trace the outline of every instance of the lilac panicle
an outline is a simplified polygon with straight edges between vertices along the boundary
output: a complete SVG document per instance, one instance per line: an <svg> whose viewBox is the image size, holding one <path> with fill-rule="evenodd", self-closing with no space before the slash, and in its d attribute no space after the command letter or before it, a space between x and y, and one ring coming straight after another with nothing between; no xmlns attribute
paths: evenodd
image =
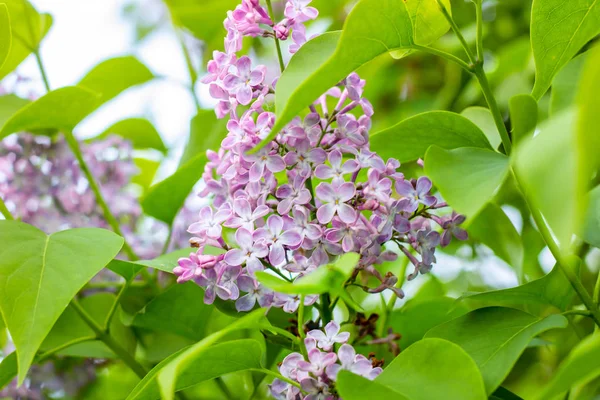
<svg viewBox="0 0 600 400"><path fill-rule="evenodd" d="M305 23L316 18L318 13L309 0L287 0L284 5L284 19L278 22L272 20L258 0L242 0L241 4L228 14L224 24L226 31L225 52L215 52L202 81L210 85L209 92L218 102L214 110L218 118L228 118L228 134L218 151L209 151L203 178L205 187L199 196L213 198L213 203L200 211L199 219L188 227L201 256L207 245L220 247L225 254L219 261L203 264L199 255L183 259L175 272L181 281L192 279L206 289L206 302L212 302L216 296L236 301L237 310L246 311L258 304L263 307L280 307L289 312L296 312L301 297L271 292L254 279L257 271L271 270L292 281L332 261L342 252L355 252L361 255L357 269L377 278L381 283L364 291L375 293L390 290L401 296L397 276L380 274L375 266L398 256L390 250L395 246L410 258L416 270L410 277L428 272L435 261L435 251L438 246L448 244L451 238L466 239L466 233L458 226L465 220L461 215L438 216L438 209L446 206L431 194L432 183L426 176L410 181L399 171L400 163L395 159L384 160L369 149L369 131L374 108L363 95L366 82L354 73L319 97L310 107L307 115L293 119L272 141L253 154L248 152L270 133L276 117L266 106L275 90L275 82L269 82L266 65L254 65L248 56L239 56L243 36L276 37L280 40L291 40L290 52L295 52L306 40ZM343 338L335 337L326 329L325 333L315 333L319 345L328 351ZM305 382L313 390L321 390L319 379ZM305 304L313 304L317 296L306 296ZM443 231L441 236L433 224ZM322 356L314 352L315 360ZM336 104L332 110L328 103ZM230 233L223 228L235 230Z"/></svg>

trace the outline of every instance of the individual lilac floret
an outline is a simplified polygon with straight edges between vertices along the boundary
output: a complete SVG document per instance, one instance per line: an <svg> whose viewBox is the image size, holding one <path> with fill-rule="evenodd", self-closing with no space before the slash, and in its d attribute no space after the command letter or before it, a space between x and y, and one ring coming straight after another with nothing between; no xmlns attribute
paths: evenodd
<svg viewBox="0 0 600 400"><path fill-rule="evenodd" d="M324 327L324 332L318 329L310 331L307 336L312 338L317 341L317 346L321 348L326 351L331 351L335 343L346 343L350 336L349 332L340 332L340 326L335 321L331 321Z"/></svg>
<svg viewBox="0 0 600 400"><path fill-rule="evenodd" d="M267 221L266 227L257 229L253 235L254 239L269 246L269 261L273 266L277 266L285 261L285 251L284 246L294 247L300 245L302 238L298 230L294 229L283 231L284 225L283 219L276 215L271 215Z"/></svg>
<svg viewBox="0 0 600 400"><path fill-rule="evenodd" d="M356 212L347 202L354 197L356 190L354 184L350 182L346 182L341 184L330 184L323 182L318 185L316 189L316 195L324 204L318 208L317 217L321 224L326 224L330 222L336 214L344 223L352 223L356 221L357 216Z"/></svg>
<svg viewBox="0 0 600 400"><path fill-rule="evenodd" d="M468 233L458 225L462 224L466 220L465 216L453 212L451 216L442 223L442 227L444 231L441 238L441 245L444 247L450 243L452 236L458 239L463 241L468 239Z"/></svg>
<svg viewBox="0 0 600 400"><path fill-rule="evenodd" d="M264 267L260 259L267 256L269 252L268 248L265 243L261 241L257 242L254 239L252 233L243 228L239 228L235 235L237 244L241 247L239 249L235 248L230 250L225 254L224 259L225 263L232 266L238 266L245 264L249 273L253 274L257 271L263 271Z"/></svg>

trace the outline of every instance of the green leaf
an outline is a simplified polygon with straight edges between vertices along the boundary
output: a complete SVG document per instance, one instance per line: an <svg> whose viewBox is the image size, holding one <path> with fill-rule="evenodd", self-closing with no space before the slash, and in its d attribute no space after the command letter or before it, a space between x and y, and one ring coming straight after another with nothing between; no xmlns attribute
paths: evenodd
<svg viewBox="0 0 600 400"><path fill-rule="evenodd" d="M461 304L457 305L455 299L447 297L432 298L414 303L415 297L407 302L402 308L393 312L390 317L390 325L394 332L401 334L401 338L399 342L401 348L404 349L423 338L428 331L436 326L465 314L469 310L465 305Z"/></svg>
<svg viewBox="0 0 600 400"><path fill-rule="evenodd" d="M179 164L181 166L187 162L197 157L205 154L207 150L211 149L217 151L220 147L221 141L227 135L226 119L217 119L214 111L209 110L199 112L191 121L189 137Z"/></svg>
<svg viewBox="0 0 600 400"><path fill-rule="evenodd" d="M123 399L127 396L139 381L139 379L131 369L123 363L112 363L104 366L97 367L94 380L84 387L78 394L80 399L93 400Z"/></svg>
<svg viewBox="0 0 600 400"><path fill-rule="evenodd" d="M489 398L491 400L523 400L522 398L503 387L499 387Z"/></svg>
<svg viewBox="0 0 600 400"><path fill-rule="evenodd" d="M482 375L488 395L493 393L505 379L521 355L534 337L550 329L565 328L568 320L562 315L551 315L542 319L512 308L491 307L475 310L468 314L433 328L426 334L426 338L438 338L445 339L461 346L472 358L477 364Z"/></svg>
<svg viewBox="0 0 600 400"><path fill-rule="evenodd" d="M264 309L259 309L248 314L232 323L225 328L212 334L194 345L168 358L151 370L129 396L127 400L140 399L157 399L159 394L165 399L172 399L174 392L193 385L207 379L211 379L225 373L250 368L243 362L238 363L237 352L244 352L246 348L249 356L244 359L249 363L254 363L253 359L256 355L256 360L260 360L260 354L257 355L255 351L250 351L251 345L245 343L238 348L229 342L218 345L214 344L227 335L238 330L253 329L270 329L271 325L266 318ZM224 365L224 370L217 370L217 365ZM256 341L255 349L263 349ZM227 366L240 369L227 370ZM233 349L230 354L227 349Z"/></svg>
<svg viewBox="0 0 600 400"><path fill-rule="evenodd" d="M531 27L531 40L536 66L536 81L532 95L537 99L541 98L549 88L553 78L560 69L590 40L600 32L600 3L596 0L579 0L566 2L562 0L534 0L532 8Z"/></svg>
<svg viewBox="0 0 600 400"><path fill-rule="evenodd" d="M4 63L9 56L12 44L12 37L10 17L9 15L8 8L3 2L0 6L0 71Z"/></svg>
<svg viewBox="0 0 600 400"><path fill-rule="evenodd" d="M0 139L16 132L27 131L38 133L45 133L39 131L49 131L53 133L57 130L61 130L72 131L77 124L98 107L99 98L97 94L86 89L78 87L65 87L50 92L45 95L21 108L8 119L0 131Z"/></svg>
<svg viewBox="0 0 600 400"><path fill-rule="evenodd" d="M179 370L177 381L173 386L175 391L179 391L205 381L233 372L251 369L261 369L260 361L262 356L262 347L258 341L251 339L234 340L206 347L195 353L193 358L188 358L186 365ZM160 392L158 375L180 356L188 352L185 350L166 359L155 367L134 389L126 399L131 400L154 400L160 397ZM165 393L163 398L170 398Z"/></svg>
<svg viewBox="0 0 600 400"><path fill-rule="evenodd" d="M561 363L556 373L553 378L549 383L539 394L536 399L542 400L558 398L564 398L564 393L576 384L582 382L586 382L596 377L600 376L600 335L595 334L589 336L579 343L575 347Z"/></svg>
<svg viewBox="0 0 600 400"><path fill-rule="evenodd" d="M598 149L600 149L600 134L598 134L598 125L600 121L600 100L598 97L598 89L600 86L600 46L596 46L591 50L583 72L579 92L577 98L577 104L579 111L576 136L577 146L577 159L583 179L591 178L594 172L600 173L600 157L598 157ZM588 182L583 182L584 185Z"/></svg>
<svg viewBox="0 0 600 400"><path fill-rule="evenodd" d="M585 63L589 58L589 52L585 52L572 59L555 77L552 84L550 111L550 115L555 115L570 108L575 103L577 95L581 86L580 85Z"/></svg>
<svg viewBox="0 0 600 400"><path fill-rule="evenodd" d="M12 41L8 55L3 65L0 65L0 80L9 74L31 54L33 49L38 48L40 43L47 33L52 25L52 17L47 14L39 14L31 4L26 0L2 0L7 7L10 18L10 26L12 37Z"/></svg>
<svg viewBox="0 0 600 400"><path fill-rule="evenodd" d="M0 126L3 126L10 117L20 109L30 103L30 101L11 94L0 96Z"/></svg>
<svg viewBox="0 0 600 400"><path fill-rule="evenodd" d="M1 389L11 382L17 374L17 356L15 351L6 356L0 363L0 389Z"/></svg>
<svg viewBox="0 0 600 400"><path fill-rule="evenodd" d="M482 400L487 399L483 379L476 364L470 356L457 345L445 340L434 338L428 338L417 342L400 353L375 381L380 384L394 390L410 400L458 399L465 400Z"/></svg>
<svg viewBox="0 0 600 400"><path fill-rule="evenodd" d="M140 311L134 318L132 324L134 326L160 331L171 332L193 340L199 340L205 336L205 329L213 307L204 304L202 301L204 294L204 290L191 281L185 284L174 285L155 298ZM190 307L191 303L195 306Z"/></svg>
<svg viewBox="0 0 600 400"><path fill-rule="evenodd" d="M590 200L587 215L585 219L585 228L583 238L585 241L594 246L600 248L600 185L590 192Z"/></svg>
<svg viewBox="0 0 600 400"><path fill-rule="evenodd" d="M519 234L510 220L503 210L497 205L493 203L488 203L485 207L474 219L467 221L467 228L470 237L484 244L494 251L497 256L514 268L518 275L520 282L523 276L523 260L524 254L523 243Z"/></svg>
<svg viewBox="0 0 600 400"><path fill-rule="evenodd" d="M568 112L552 118L540 125L538 134L534 137L524 141L517 147L513 155L514 170L521 187L532 206L537 208L543 215L559 243L563 254L568 254L571 250L571 241L574 234L581 234L583 218L587 204L586 193L587 178L583 173L573 130L576 123L574 112Z"/></svg>
<svg viewBox="0 0 600 400"><path fill-rule="evenodd" d="M219 49L223 48L223 37L227 34L222 23L228 10L233 10L240 3L239 0L204 0L201 2L194 0L164 0L169 8L172 17L175 23L186 28L198 39L209 42L211 48L215 48Z"/></svg>
<svg viewBox="0 0 600 400"><path fill-rule="evenodd" d="M125 56L110 59L103 61L94 67L79 81L78 86L86 88L100 95L99 105L107 102L125 90L136 85L142 84L154 78L153 73L143 64L136 58L132 56Z"/></svg>
<svg viewBox="0 0 600 400"><path fill-rule="evenodd" d="M461 148L453 150L446 150L432 145L425 155L425 172L431 179L447 202L460 213L473 217L491 200L506 177L509 169L509 159L505 155L481 148Z"/></svg>
<svg viewBox="0 0 600 400"><path fill-rule="evenodd" d="M559 267L555 266L553 270L548 274L541 278L513 288L490 291L482 293L472 293L462 296L458 301L465 301L471 306L479 308L493 305L516 308L538 316L547 315L551 308L557 309L564 312L570 304L575 294L573 288L561 271Z"/></svg>
<svg viewBox="0 0 600 400"><path fill-rule="evenodd" d="M461 115L467 118L481 129L487 138L493 149L497 149L501 143L501 138L490 110L484 107L475 106L473 107L468 107L461 112Z"/></svg>
<svg viewBox="0 0 600 400"><path fill-rule="evenodd" d="M327 58L333 48L337 34L330 34L325 37L317 38L303 46L293 58L277 84L276 99L277 119L271 133L262 143L268 143L288 123L319 97L353 71L382 54L397 50L409 50L429 44L444 34L450 28L435 0L417 0L408 2L404 0L363 0L356 4L346 19L342 34L332 56ZM443 1L449 10L450 6L449 1Z"/></svg>
<svg viewBox="0 0 600 400"><path fill-rule="evenodd" d="M130 141L135 149L156 149L166 155L167 149L160 135L151 122L143 118L130 118L119 121L112 125L99 135L91 140L103 139L112 135L118 135Z"/></svg>
<svg viewBox="0 0 600 400"><path fill-rule="evenodd" d="M190 248L184 248L160 256L152 260L141 260L134 263L137 264L142 265L146 267L153 268L173 274L173 270L177 265L178 259L184 257L188 257L191 253L196 251L196 249ZM208 246L205 250L205 254L211 254L206 251L210 248Z"/></svg>
<svg viewBox="0 0 600 400"><path fill-rule="evenodd" d="M172 175L149 188L148 191L141 201L142 207L145 213L170 225L176 216L195 185L201 179L207 159L205 154L199 154L184 164Z"/></svg>
<svg viewBox="0 0 600 400"><path fill-rule="evenodd" d="M387 129L373 134L370 138L370 147L372 151L376 152L384 159L395 158L402 162L413 161L423 157L430 146L435 145L445 149L452 149L462 147L478 147L492 150L491 146L483 132L473 123L468 119L458 114L445 111L434 111L420 114L405 120Z"/></svg>
<svg viewBox="0 0 600 400"><path fill-rule="evenodd" d="M89 342L82 342L66 348L57 354L61 355L80 357L109 358L116 358L115 354L102 342L97 340L94 332L81 318L73 308L68 307L56 322L40 347L40 351L49 351L65 345L76 340L89 338ZM80 300L80 304L100 326L104 326L108 313L116 299L114 293L96 293ZM112 318L110 328L111 335L130 353L135 353L136 339L131 330L123 325L119 318Z"/></svg>
<svg viewBox="0 0 600 400"><path fill-rule="evenodd" d="M354 269L358 262L358 254L354 253L346 253L339 258L335 263L322 266L294 282L288 282L266 272L259 271L256 274L257 279L267 287L277 292L295 295L313 295L327 293L339 296L350 306L355 309L360 309L360 306L354 302L344 287L344 283L351 276Z"/></svg>
<svg viewBox="0 0 600 400"><path fill-rule="evenodd" d="M52 327L77 292L119 252L123 244L123 239L110 231L94 228L80 228L59 232L49 236L32 226L16 221L0 221L0 240L3 244L0 265L0 309L16 347L19 363L19 383L22 383L37 350Z"/></svg>
<svg viewBox="0 0 600 400"><path fill-rule="evenodd" d="M114 259L105 267L126 279L128 281L134 278L137 274L143 267L143 266L133 262L125 261L117 259Z"/></svg>
<svg viewBox="0 0 600 400"><path fill-rule="evenodd" d="M135 157L133 160L136 167L140 172L132 178L131 182L139 185L143 190L144 194L152 184L155 176L160 166L160 161L151 160L145 158Z"/></svg>
<svg viewBox="0 0 600 400"><path fill-rule="evenodd" d="M345 400L363 400L368 398L381 399L407 400L409 399L396 391L375 381L370 380L346 370L341 370L338 375L336 382L336 387L340 396Z"/></svg>
<svg viewBox="0 0 600 400"><path fill-rule="evenodd" d="M538 106L536 100L531 95L525 94L512 97L509 101L509 107L512 126L512 138L513 142L517 143L530 134L532 134L537 124L538 116Z"/></svg>

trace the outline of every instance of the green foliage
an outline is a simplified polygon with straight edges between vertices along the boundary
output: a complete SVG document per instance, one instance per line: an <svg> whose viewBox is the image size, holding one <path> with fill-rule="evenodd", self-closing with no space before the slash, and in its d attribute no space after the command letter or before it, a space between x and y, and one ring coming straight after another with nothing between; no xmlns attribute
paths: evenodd
<svg viewBox="0 0 600 400"><path fill-rule="evenodd" d="M306 275L293 283L285 281L266 272L257 272L256 277L265 286L277 292L295 295L311 295L329 293L338 296L344 300L346 304L355 309L361 309L360 305L355 302L345 288L345 283L350 277L359 259L359 255L355 253L346 253L339 258L335 263L322 266Z"/></svg>
<svg viewBox="0 0 600 400"><path fill-rule="evenodd" d="M409 399L390 387L382 385L376 381L372 381L348 371L342 370L339 374L336 382L339 393L347 400L361 400L367 398L382 398L402 400L406 400Z"/></svg>
<svg viewBox="0 0 600 400"><path fill-rule="evenodd" d="M96 140L105 138L111 135L117 135L129 140L135 149L155 149L165 154L168 150L162 140L161 136L151 122L143 118L128 118L115 123L108 128L98 136L91 140Z"/></svg>
<svg viewBox="0 0 600 400"><path fill-rule="evenodd" d="M8 119L20 109L30 103L30 100L23 99L17 96L12 94L0 96L0 125L4 125Z"/></svg>
<svg viewBox="0 0 600 400"><path fill-rule="evenodd" d="M536 64L536 81L532 96L539 100L549 88L553 78L556 74L586 43L600 32L600 4L595 0L580 0L565 2L561 0L534 0L532 9L531 26L531 41Z"/></svg>
<svg viewBox="0 0 600 400"><path fill-rule="evenodd" d="M582 185L586 184L585 180L600 170L600 159L596 151L600 148L600 136L598 133L598 113L600 109L600 102L597 91L600 86L600 46L596 46L590 53L583 69L580 87L578 91L576 104L579 109L576 133L576 153L580 176L584 181ZM600 15L600 6L598 6L598 12Z"/></svg>
<svg viewBox="0 0 600 400"><path fill-rule="evenodd" d="M123 243L123 239L108 231L94 228L81 228L56 233L48 236L38 229L24 223L13 221L0 221L0 240L3 244L3 258L0 264L0 290L3 294L0 298L0 307L4 319L16 346L19 363L19 382L23 381L37 350L52 327L77 292L118 253Z"/></svg>
<svg viewBox="0 0 600 400"><path fill-rule="evenodd" d="M477 364L481 372L488 394L493 393L500 385L509 373L520 356L534 337L547 330L566 327L567 321L564 316L554 315L541 319L515 309L494 307L475 310L468 314L438 326L427 333L426 338L439 338L448 340L461 346L473 359Z"/></svg>
<svg viewBox="0 0 600 400"><path fill-rule="evenodd" d="M413 161L424 157L427 150L432 144L448 150L463 147L478 147L491 150L490 144L481 130L468 119L458 114L444 111L434 111L421 114L404 120L390 128L374 133L370 138L370 144L371 150L376 152L385 160L392 157L397 159L401 162Z"/></svg>
<svg viewBox="0 0 600 400"><path fill-rule="evenodd" d="M559 268L555 266L549 274L539 279L535 280L514 288L495 290L482 293L468 293L461 297L461 301L468 301L466 303L479 308L493 305L517 308L538 316L546 314L553 307L561 311L565 311L570 304L575 293L573 289Z"/></svg>
<svg viewBox="0 0 600 400"><path fill-rule="evenodd" d="M154 78L154 76L150 70L136 58L132 56L124 56L103 61L94 67L79 81L78 86L86 88L100 95L99 104L103 104L109 101L128 88L145 83Z"/></svg>
<svg viewBox="0 0 600 400"><path fill-rule="evenodd" d="M594 378L600 376L600 335L594 334L581 341L561 363L554 377L536 398L540 400L545 399L554 399L562 398L565 392L569 391L576 383L587 382Z"/></svg>
<svg viewBox="0 0 600 400"><path fill-rule="evenodd" d="M103 342L96 340L96 334L70 306L61 315L48 334L40 347L40 351L49 351L67 346L56 354L68 356L103 358L118 358ZM80 304L99 325L103 326L116 299L113 293L97 293L81 299ZM127 351L134 352L136 347L136 340L132 331L123 325L119 318L112 318L109 330L111 334ZM68 343L75 343L69 347Z"/></svg>
<svg viewBox="0 0 600 400"><path fill-rule="evenodd" d="M265 329L269 330L271 326L265 316L265 310L259 309L234 322L227 327L207 337L194 345L171 356L155 367L136 387L129 396L127 400L142 399L154 399L159 395L166 399L171 399L174 392L226 373L252 368L260 368L261 348L257 341L253 344L246 341L228 342L218 345L214 344L219 340L231 332L248 329Z"/></svg>
<svg viewBox="0 0 600 400"><path fill-rule="evenodd" d="M468 231L471 237L491 248L498 257L514 268L520 281L523 277L523 262L524 252L522 239L513 224L503 210L497 205L493 203L488 203L480 213L468 223Z"/></svg>
<svg viewBox="0 0 600 400"><path fill-rule="evenodd" d="M566 254L571 251L571 242L573 235L581 233L582 219L587 205L585 193L586 185L581 165L583 161L577 150L574 128L576 126L574 112L568 112L553 117L539 126L540 133L517 147L513 161L515 173L521 187L530 201L532 206L540 210L559 242L562 252Z"/></svg>
<svg viewBox="0 0 600 400"><path fill-rule="evenodd" d="M72 131L82 120L100 105L100 96L96 93L82 87L65 87L53 91L24 106L12 115L5 123L0 132L0 139L12 133L26 131L41 134L52 134L58 130Z"/></svg>
<svg viewBox="0 0 600 400"><path fill-rule="evenodd" d="M473 217L491 200L506 177L509 167L509 158L503 155L486 149L466 147L452 150L445 150L437 146L431 146L425 156L425 172L431 179L447 202L460 213Z"/></svg>
<svg viewBox="0 0 600 400"><path fill-rule="evenodd" d="M271 133L262 143L269 141L294 117L305 109L323 93L340 81L353 71L377 57L388 52L401 50L405 52L429 44L444 34L449 28L435 0L421 0L408 2L403 0L363 0L354 7L346 19L345 25L334 53L330 58L325 58L330 53L335 41L333 34L325 39L315 39L313 44L304 46L294 57L287 70L282 75L277 87L276 102L278 117ZM299 70L303 70L300 75L303 79L298 79ZM309 58L309 54L311 67L306 65ZM315 47L317 55L313 56ZM323 58L327 60L321 65Z"/></svg>
<svg viewBox="0 0 600 400"><path fill-rule="evenodd" d="M0 79L4 78L22 63L34 50L37 51L41 42L50 29L53 21L51 16L47 14L39 14L31 4L26 0L2 0L7 7L10 20L10 26L12 39L9 53L8 53L3 65L0 65Z"/></svg>
<svg viewBox="0 0 600 400"><path fill-rule="evenodd" d="M574 58L561 69L554 79L552 85L551 95L550 114L555 115L570 108L575 101L580 87L580 82L584 66L586 61L589 57L589 53L586 52Z"/></svg>
<svg viewBox="0 0 600 400"><path fill-rule="evenodd" d="M483 107L476 106L472 107L468 107L461 112L461 115L467 118L481 129L487 138L493 149L497 149L501 142L500 136L492 115L489 109Z"/></svg>
<svg viewBox="0 0 600 400"><path fill-rule="evenodd" d="M204 170L204 165L207 161L205 152L221 141L226 131L223 120L216 120L213 111L203 111L191 120L189 140L177 171L173 174L150 188L143 198L141 203L144 210L147 214L167 223L171 224L193 188L200 179Z"/></svg>
<svg viewBox="0 0 600 400"><path fill-rule="evenodd" d="M376 378L375 382L400 394L409 400L454 399L486 399L484 384L480 373L473 359L457 345L445 340L434 338L427 338L414 344L402 352L384 371L380 376ZM345 399L345 392L340 393ZM353 385L348 392L355 389Z"/></svg>
<svg viewBox="0 0 600 400"><path fill-rule="evenodd" d="M227 131L226 127L226 123L224 119L218 120L215 115L214 111L210 110L201 111L191 120L189 137L179 164L181 167L189 161L205 154L206 150L218 148L222 140L226 135Z"/></svg>
<svg viewBox="0 0 600 400"><path fill-rule="evenodd" d="M593 189L590 193L590 202L587 214L585 219L586 221L585 229L583 234L583 238L589 243L596 247L600 248L600 186Z"/></svg>
<svg viewBox="0 0 600 400"><path fill-rule="evenodd" d="M192 282L181 285L175 285L156 297L139 312L134 317L131 325L158 331L162 331L174 333L193 340L199 340L205 336L206 323L209 319L214 308L199 301L203 298L204 292L202 288ZM189 304L195 304L191 308Z"/></svg>
<svg viewBox="0 0 600 400"><path fill-rule="evenodd" d="M0 70L1 70L7 58L10 53L12 42L12 36L11 29L10 18L6 4L0 4Z"/></svg>
<svg viewBox="0 0 600 400"><path fill-rule="evenodd" d="M2 388L8 384L17 374L18 367L17 362L17 356L16 351L9 354L0 361L0 388Z"/></svg>
<svg viewBox="0 0 600 400"><path fill-rule="evenodd" d="M522 95L518 95L510 99L509 104L512 128L512 140L517 143L532 133L537 124L538 116L538 105L534 98L530 95L524 94Z"/></svg>

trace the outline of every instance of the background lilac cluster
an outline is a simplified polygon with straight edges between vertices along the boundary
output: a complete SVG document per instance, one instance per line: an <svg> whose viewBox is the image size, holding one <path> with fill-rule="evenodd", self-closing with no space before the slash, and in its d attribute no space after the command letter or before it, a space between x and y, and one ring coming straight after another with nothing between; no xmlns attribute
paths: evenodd
<svg viewBox="0 0 600 400"><path fill-rule="evenodd" d="M333 321L326 325L323 330L313 330L308 333L304 341L307 354L307 359L300 353L294 352L285 357L279 368L280 373L285 377L299 383L306 394L303 398L304 400L337 399L334 388L335 381L340 370L346 370L371 380L375 379L383 370L379 367L373 367L372 362L361 354L356 354L354 347L347 343L350 334L346 332L340 332L340 326ZM274 398L284 400L301 398L301 393L299 388L289 383L276 378L270 386L270 393ZM336 355L334 345L340 345Z"/></svg>
<svg viewBox="0 0 600 400"><path fill-rule="evenodd" d="M210 85L210 94L219 101L215 109L218 117L228 117L228 133L218 152L208 151L209 160L204 175L205 187L200 196L213 198L212 205L201 209L199 220L188 227L199 250L188 258L180 259L175 271L179 282L193 280L205 289L205 303L212 303L217 296L224 300L235 300L238 311L251 310L256 305L281 307L288 312L294 312L299 304L299 297L270 292L255 279L255 272L270 269L285 279L292 281L329 262L342 252L358 252L361 256L357 271L365 271L378 279L380 284L365 291L376 293L389 289L402 296L400 289L396 288L397 277L389 273L383 277L375 265L397 258L397 253L387 249L396 247L407 256L415 268L409 278L429 271L435 261L435 250L439 245L448 244L452 235L466 240L466 232L458 226L465 218L454 214L442 218L431 211L447 206L431 195L431 181L425 177L409 181L398 170L400 163L393 159L385 160L369 150L369 132L373 107L363 96L365 81L353 73L314 102L306 116L296 118L269 143L254 155L247 153L270 133L275 117L267 108L276 83L265 82L267 69L264 65L253 66L249 57L236 55L241 49L243 36L263 36L286 40L291 28L294 52L305 40L303 22L317 17L317 11L309 5L310 1L292 0L286 2L284 21L275 24L257 0L244 0L223 22L227 32L224 52L215 52L203 81ZM221 248L225 254L209 256L206 245ZM316 296L306 296L306 305L316 302ZM432 228L436 225L443 229L442 235Z"/></svg>

